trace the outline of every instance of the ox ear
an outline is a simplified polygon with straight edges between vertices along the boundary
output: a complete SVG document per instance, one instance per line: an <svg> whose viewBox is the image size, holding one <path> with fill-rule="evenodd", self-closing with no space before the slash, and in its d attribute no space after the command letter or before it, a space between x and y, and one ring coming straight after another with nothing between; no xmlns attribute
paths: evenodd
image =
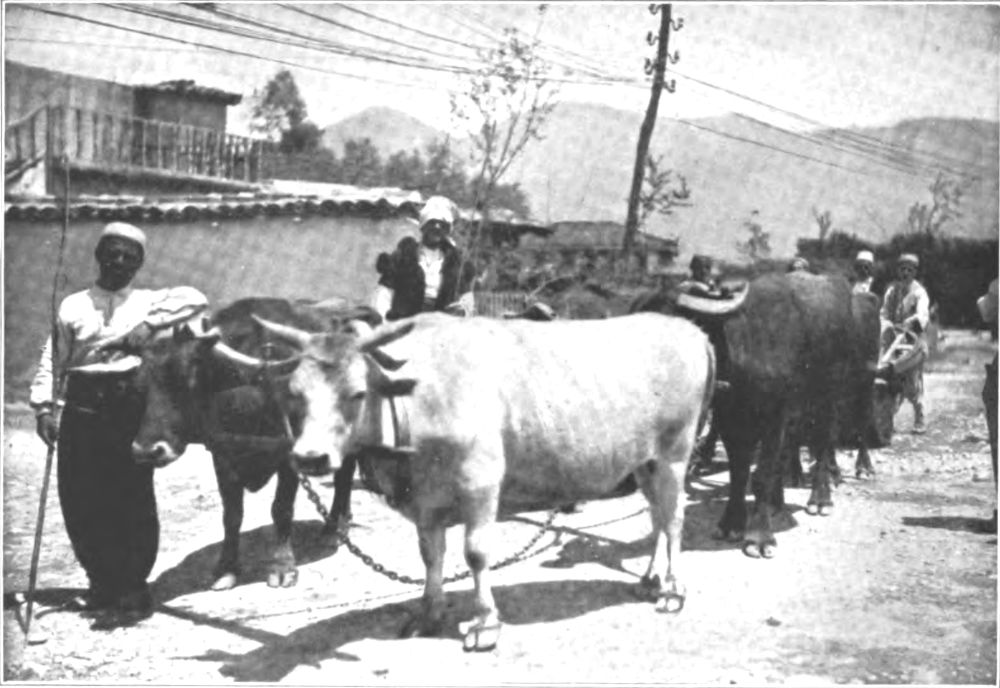
<svg viewBox="0 0 1000 688"><path fill-rule="evenodd" d="M368 372L368 388L372 393L384 397L406 396L412 394L417 383L417 379L407 378L392 379L388 376L382 366L375 361L366 356L365 361Z"/></svg>
<svg viewBox="0 0 1000 688"><path fill-rule="evenodd" d="M413 321L408 321L396 327L381 328L359 342L359 349L363 352L368 352L372 350L389 344L409 334L414 328L416 323Z"/></svg>

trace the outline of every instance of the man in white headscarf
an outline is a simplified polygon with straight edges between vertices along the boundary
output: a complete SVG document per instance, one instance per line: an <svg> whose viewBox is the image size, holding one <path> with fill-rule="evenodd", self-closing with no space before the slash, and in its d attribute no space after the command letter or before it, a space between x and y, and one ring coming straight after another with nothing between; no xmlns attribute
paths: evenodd
<svg viewBox="0 0 1000 688"><path fill-rule="evenodd" d="M457 215L457 208L453 202L442 196L435 196L428 199L420 212L419 223L421 238L419 242L412 237L403 238L392 255L382 254L375 266L381 275L373 299L373 307L385 320L395 320L430 311L443 311L461 315L471 315L474 311L472 288L475 273L472 265L454 243L452 232Z"/></svg>
<svg viewBox="0 0 1000 688"><path fill-rule="evenodd" d="M853 293L869 293L872 291L874 260L874 256L871 250L860 250L857 255L854 264L854 275L852 281L852 289Z"/></svg>
<svg viewBox="0 0 1000 688"><path fill-rule="evenodd" d="M992 361L986 365L986 376L982 393L985 408L995 487L997 482L998 448L998 356L996 350ZM977 300L977 307L984 322L988 325L993 343L997 341L998 333L998 281L995 277L991 282L986 293ZM997 511L995 508L989 530L994 533L997 531Z"/></svg>
<svg viewBox="0 0 1000 688"><path fill-rule="evenodd" d="M78 611L99 614L94 629L108 629L133 623L152 614L152 600L146 580L157 557L159 528L151 466L139 466L132 458L131 445L141 420L142 404L133 384L140 357L104 348L111 342L123 340L137 344L164 328L198 315L208 306L204 294L188 286L157 290L132 288L132 280L145 261L146 236L138 227L115 221L104 228L94 249L99 273L93 286L65 297L58 308L54 331L46 341L30 391L30 404L35 411L37 435L51 447L58 439L57 462L58 492L66 529L74 552L90 583L87 592L69 604Z"/></svg>

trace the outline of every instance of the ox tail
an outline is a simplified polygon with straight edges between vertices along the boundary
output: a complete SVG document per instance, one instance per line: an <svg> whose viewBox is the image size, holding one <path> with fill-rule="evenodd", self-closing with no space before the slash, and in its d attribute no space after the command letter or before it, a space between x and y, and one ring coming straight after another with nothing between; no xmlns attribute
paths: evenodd
<svg viewBox="0 0 1000 688"><path fill-rule="evenodd" d="M696 436L700 435L704 428L708 418L715 392L716 374L716 359L714 349L711 343L706 338L707 373L703 398L697 425Z"/></svg>

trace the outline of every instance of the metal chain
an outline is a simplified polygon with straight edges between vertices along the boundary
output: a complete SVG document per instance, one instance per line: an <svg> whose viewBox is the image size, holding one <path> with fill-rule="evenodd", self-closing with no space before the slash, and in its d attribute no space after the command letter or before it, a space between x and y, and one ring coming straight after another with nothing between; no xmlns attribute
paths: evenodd
<svg viewBox="0 0 1000 688"><path fill-rule="evenodd" d="M421 586L425 584L425 579L414 578L394 571L377 562L352 542L347 532L338 532L334 535L348 548L351 553L360 559L363 563L376 572L400 583ZM528 543L517 552L510 556L490 566L490 570L496 570L526 559L530 550L535 546L552 524L558 511L554 509L550 511L546 520ZM330 518L329 512L313 487L311 482L306 474L298 473L299 481L306 492L308 497L325 523L329 524ZM471 571L467 570L443 579L442 583L447 584L465 579L472 575Z"/></svg>

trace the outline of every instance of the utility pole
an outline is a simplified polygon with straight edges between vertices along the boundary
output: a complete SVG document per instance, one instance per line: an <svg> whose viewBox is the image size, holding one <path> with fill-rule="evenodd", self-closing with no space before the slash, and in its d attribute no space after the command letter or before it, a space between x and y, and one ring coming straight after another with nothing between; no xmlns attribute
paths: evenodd
<svg viewBox="0 0 1000 688"><path fill-rule="evenodd" d="M658 36L654 37L651 32L647 36L647 44L657 43L657 56L655 62L646 59L645 69L647 74L653 73L653 80L649 103L640 131L630 193L622 247L623 254L627 255L633 249L638 229L638 209L649 146L655 124L661 90L665 88L670 92L674 91L675 85L673 81L665 83L665 72L667 60L675 63L679 56L675 53L672 57L667 53L670 28L681 29L682 23L671 25L671 4L656 5L652 4L648 7L651 14L661 13L660 27Z"/></svg>

